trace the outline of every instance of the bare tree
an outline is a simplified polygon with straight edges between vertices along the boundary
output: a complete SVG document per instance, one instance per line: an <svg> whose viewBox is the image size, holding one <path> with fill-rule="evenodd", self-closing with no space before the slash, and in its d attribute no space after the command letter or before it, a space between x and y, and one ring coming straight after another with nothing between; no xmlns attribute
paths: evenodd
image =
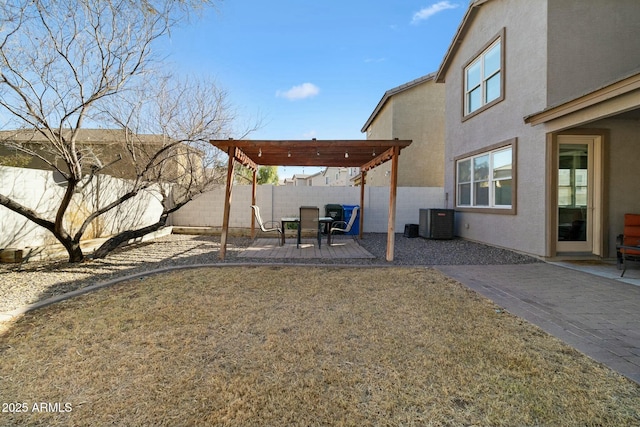
<svg viewBox="0 0 640 427"><path fill-rule="evenodd" d="M154 188L163 203L163 211L157 223L138 230L128 230L113 237L96 252L96 256L103 256L129 238L138 237L165 224L167 216L217 180L217 155L206 141L230 135L233 116L225 92L204 81L177 81L161 74L157 67L161 63L152 49L157 42L167 36L172 28L184 21L195 8L212 5L215 0L156 1L152 0L10 0L0 5L0 114L11 119L4 127L34 131L47 142L38 151L26 144L13 142L14 148L39 159L66 181L64 191L53 219L0 193L0 204L49 230L68 252L70 262L81 262L85 257L80 246L80 241L91 222L147 189ZM98 172L113 159L102 159L78 142L78 137L87 124L104 129L120 129L124 136L119 155L129 159L135 168L135 174L128 187L116 198L98 206L74 231L67 228L64 220L79 189L91 183ZM161 135L152 143L140 135Z"/></svg>
<svg viewBox="0 0 640 427"><path fill-rule="evenodd" d="M259 125L240 130L232 127L237 122L235 113L228 103L226 92L218 88L215 83L205 80L176 82L168 77L147 96L138 95L130 103L140 103L138 107L123 110L136 113L133 115L117 115L122 109L114 108L109 110L109 115L125 129L131 130L122 149L135 167L136 177L129 191L124 193L119 200L112 202L113 207L143 189L154 188L164 208L157 223L137 229L124 231L112 237L94 252L94 257L103 257L129 239L140 237L165 225L168 216L203 192L223 183L226 178L226 169L220 156L220 152L209 143L209 139L229 137L232 133L244 137ZM147 144L137 140L143 131L165 136L161 144ZM147 99L143 106L140 99ZM109 209L108 204L100 210ZM119 106L126 100L120 99Z"/></svg>

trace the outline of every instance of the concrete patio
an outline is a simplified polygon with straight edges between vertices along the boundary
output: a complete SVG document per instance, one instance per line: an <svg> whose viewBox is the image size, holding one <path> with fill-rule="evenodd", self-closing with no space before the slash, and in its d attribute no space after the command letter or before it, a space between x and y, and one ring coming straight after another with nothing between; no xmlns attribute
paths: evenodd
<svg viewBox="0 0 640 427"><path fill-rule="evenodd" d="M280 245L277 238L258 238L246 249L238 255L238 258L273 259L332 259L336 260L343 259L372 259L376 257L359 245L355 239L347 237L336 237L330 247L326 242L326 237L323 241L320 248L315 238L303 238L299 249L295 238L289 239L284 245Z"/></svg>

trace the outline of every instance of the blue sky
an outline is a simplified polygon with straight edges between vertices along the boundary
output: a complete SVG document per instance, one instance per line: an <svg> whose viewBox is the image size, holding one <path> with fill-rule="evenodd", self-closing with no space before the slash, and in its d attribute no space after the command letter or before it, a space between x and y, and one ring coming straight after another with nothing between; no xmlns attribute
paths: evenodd
<svg viewBox="0 0 640 427"><path fill-rule="evenodd" d="M228 91L230 101L237 107L241 121L250 122L261 116L262 127L248 137L254 139L367 139L360 131L385 91L437 70L467 7L467 0L402 0L379 2L368 0L334 0L316 1L294 0L225 0L218 4L218 10L209 12L188 26L173 32L168 47L171 60L182 74L207 75ZM302 168L279 169L280 178L302 172ZM319 169L306 167L304 173L313 173Z"/></svg>

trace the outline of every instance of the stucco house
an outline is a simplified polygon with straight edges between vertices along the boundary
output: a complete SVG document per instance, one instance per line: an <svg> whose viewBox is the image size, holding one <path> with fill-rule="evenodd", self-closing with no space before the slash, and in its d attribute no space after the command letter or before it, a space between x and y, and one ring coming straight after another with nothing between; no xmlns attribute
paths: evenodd
<svg viewBox="0 0 640 427"><path fill-rule="evenodd" d="M312 186L339 186L343 187L348 186L353 186L352 178L359 174L359 168L349 167L326 167L320 172L311 176L310 178Z"/></svg>
<svg viewBox="0 0 640 427"><path fill-rule="evenodd" d="M435 72L391 89L387 90L362 128L361 132L366 132L367 139L406 139L414 142L404 150L399 158L398 177L398 186L409 187L442 187L444 176L444 102L445 90L444 85L435 84ZM375 186L389 186L389 167L382 166L369 171L366 176L366 185Z"/></svg>
<svg viewBox="0 0 640 427"><path fill-rule="evenodd" d="M349 167L325 167L324 169L314 174L309 175L301 174L296 174L290 178L286 178L283 182L284 185L297 186L313 186L318 187L343 186L354 186L353 178L359 174L359 168Z"/></svg>
<svg viewBox="0 0 640 427"><path fill-rule="evenodd" d="M640 39L640 2L636 0L473 0L469 7L435 77L436 81L446 85L445 153L444 186L456 210L456 234L465 238L548 258L593 257L614 258L616 235L622 232L624 212L640 213Z"/></svg>
<svg viewBox="0 0 640 427"><path fill-rule="evenodd" d="M308 186L310 185L308 179L310 175L304 174L295 174L290 178L285 178L283 181L283 185L288 186Z"/></svg>

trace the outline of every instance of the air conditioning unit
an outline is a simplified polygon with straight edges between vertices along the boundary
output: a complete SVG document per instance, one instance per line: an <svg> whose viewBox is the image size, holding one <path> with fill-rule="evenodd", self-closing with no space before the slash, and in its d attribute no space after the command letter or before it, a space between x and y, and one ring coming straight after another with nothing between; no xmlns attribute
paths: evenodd
<svg viewBox="0 0 640 427"><path fill-rule="evenodd" d="M454 209L419 209L419 236L431 239L454 239Z"/></svg>

